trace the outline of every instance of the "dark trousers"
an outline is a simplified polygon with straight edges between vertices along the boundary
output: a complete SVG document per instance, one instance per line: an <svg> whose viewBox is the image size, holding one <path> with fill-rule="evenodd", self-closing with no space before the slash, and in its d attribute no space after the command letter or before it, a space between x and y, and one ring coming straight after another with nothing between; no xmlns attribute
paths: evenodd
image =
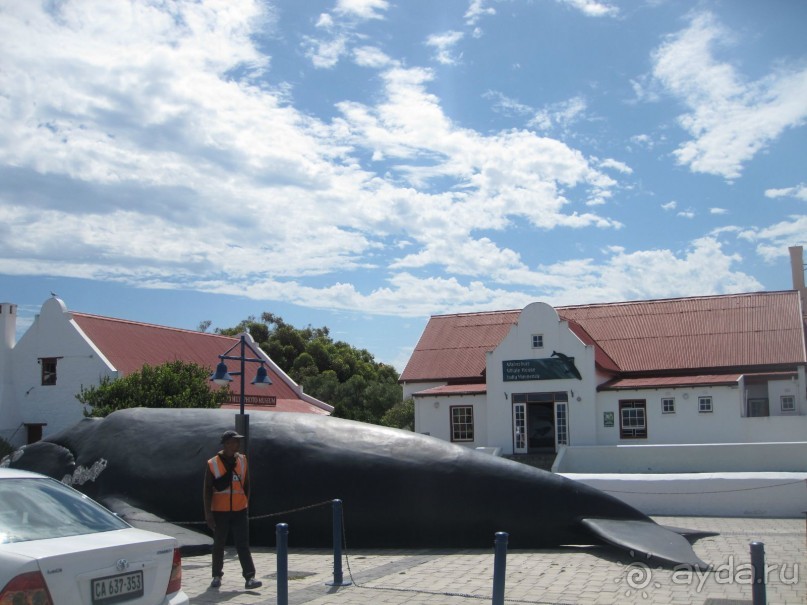
<svg viewBox="0 0 807 605"><path fill-rule="evenodd" d="M229 532L231 531L242 570L243 578L248 579L255 576L255 569L249 546L249 522L247 509L234 512L213 512L215 524L214 539L212 559L212 576L217 577L223 576L223 563L225 546Z"/></svg>

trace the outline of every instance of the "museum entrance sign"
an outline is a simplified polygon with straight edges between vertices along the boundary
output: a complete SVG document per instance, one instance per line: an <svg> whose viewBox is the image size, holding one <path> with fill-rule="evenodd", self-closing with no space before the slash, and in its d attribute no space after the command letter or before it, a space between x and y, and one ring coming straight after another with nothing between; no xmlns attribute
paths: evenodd
<svg viewBox="0 0 807 605"><path fill-rule="evenodd" d="M503 380L506 382L548 380L558 379L577 378L577 376L570 370L569 365L565 360L557 358L547 358L543 359L507 360L502 361L503 369Z"/></svg>

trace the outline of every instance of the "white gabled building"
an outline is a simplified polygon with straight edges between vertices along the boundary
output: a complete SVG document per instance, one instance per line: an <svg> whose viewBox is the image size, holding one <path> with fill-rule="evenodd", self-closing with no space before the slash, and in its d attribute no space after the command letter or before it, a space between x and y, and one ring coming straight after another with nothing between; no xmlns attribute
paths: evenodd
<svg viewBox="0 0 807 605"><path fill-rule="evenodd" d="M574 446L789 442L807 442L807 351L805 347L805 293L801 249L791 250L795 290L558 307L538 302L519 310L432 316L401 377L405 397L415 398L415 431L471 447L499 448L504 455L555 452L563 445Z"/></svg>
<svg viewBox="0 0 807 605"><path fill-rule="evenodd" d="M170 361L179 360L211 368L215 367L221 355L241 342L239 338L180 329L69 311L63 301L54 296L44 302L33 323L16 343L16 304L0 302L0 436L14 446L21 446L68 427L83 418L83 405L75 398L82 388L97 385L105 377L118 378L139 370L146 364L156 366ZM250 384L245 385L246 409L331 414L331 406L308 395L256 345L273 385L260 389ZM240 388L237 380L230 387L234 399L221 407L240 408ZM237 371L236 362L227 361L231 371Z"/></svg>

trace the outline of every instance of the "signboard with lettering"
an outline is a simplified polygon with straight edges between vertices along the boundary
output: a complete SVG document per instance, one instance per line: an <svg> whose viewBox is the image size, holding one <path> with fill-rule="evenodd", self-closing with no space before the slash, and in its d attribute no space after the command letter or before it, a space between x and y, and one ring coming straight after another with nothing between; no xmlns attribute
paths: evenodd
<svg viewBox="0 0 807 605"><path fill-rule="evenodd" d="M262 406L276 406L276 396L246 395L243 402L247 405ZM226 403L240 405L240 395L237 393L231 393Z"/></svg>
<svg viewBox="0 0 807 605"><path fill-rule="evenodd" d="M517 381L531 381L561 379L578 378L569 366L569 361L558 358L547 358L543 359L509 360L503 360L503 378L504 382ZM573 358L570 359L573 367Z"/></svg>

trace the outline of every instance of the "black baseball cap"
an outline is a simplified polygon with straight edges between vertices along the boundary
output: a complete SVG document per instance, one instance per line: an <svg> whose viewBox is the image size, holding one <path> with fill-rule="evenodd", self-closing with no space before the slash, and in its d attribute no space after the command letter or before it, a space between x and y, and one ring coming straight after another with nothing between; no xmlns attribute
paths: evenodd
<svg viewBox="0 0 807 605"><path fill-rule="evenodd" d="M245 437L234 430L227 430L222 434L221 439L222 444L231 439L241 439Z"/></svg>

